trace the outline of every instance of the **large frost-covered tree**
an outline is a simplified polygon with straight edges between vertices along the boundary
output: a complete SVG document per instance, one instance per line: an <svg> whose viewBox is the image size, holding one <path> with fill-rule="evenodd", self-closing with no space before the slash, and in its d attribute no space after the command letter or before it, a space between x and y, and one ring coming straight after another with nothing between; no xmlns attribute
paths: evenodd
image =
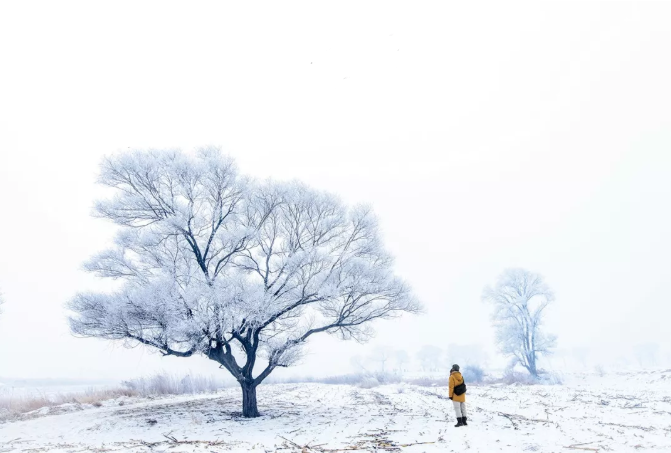
<svg viewBox="0 0 671 453"><path fill-rule="evenodd" d="M298 359L301 347L313 334L328 333L347 339L365 340L371 333L371 321L420 310L407 284L393 274L392 259L383 248L375 217L368 207L346 207L335 197L297 183L253 182L238 176L233 162L214 150L201 150L195 157L176 151L136 151L104 160L99 182L116 192L112 198L97 202L96 214L121 226L113 247L95 256L86 265L86 269L102 276L124 282L115 293L80 293L69 303L71 329L74 334L144 344L171 356L188 357L201 353L229 371L242 387L244 417L258 417L256 388L275 368L289 366Z"/></svg>
<svg viewBox="0 0 671 453"><path fill-rule="evenodd" d="M540 356L551 353L556 344L556 336L544 333L541 329L545 310L554 299L554 294L541 276L523 269L507 269L499 278L497 284L493 287L486 287L482 297L484 301L489 302L494 306L492 318L496 332L496 339L501 351L505 354L511 356L514 364L518 363L528 370L532 376L538 376L538 370L537 361Z"/></svg>

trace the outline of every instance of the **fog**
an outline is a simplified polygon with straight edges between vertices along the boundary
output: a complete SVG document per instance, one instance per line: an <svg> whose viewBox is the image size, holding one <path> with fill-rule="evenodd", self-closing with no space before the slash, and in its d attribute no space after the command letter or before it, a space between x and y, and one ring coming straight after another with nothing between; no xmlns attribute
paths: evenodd
<svg viewBox="0 0 671 453"><path fill-rule="evenodd" d="M283 374L323 375L355 372L361 360L370 367L382 349L405 350L416 368L421 348L465 348L491 367L503 367L506 361L496 351L489 306L480 301L482 290L508 267L522 267L542 274L557 296L546 317L547 330L558 335L558 352L546 366L556 369L671 366L671 349L668 335L671 227L671 4L582 2L500 4L352 2L239 4L202 3L185 6L163 2L98 4L17 2L0 5L0 289L5 300L0 317L0 376L20 378L121 379L166 370L173 372L226 373L204 358L165 358L145 348L71 336L64 304L78 291L106 288L107 284L81 270L82 261L109 245L115 230L109 222L91 217L93 202L105 193L95 184L101 157L130 149L218 147L236 159L242 173L258 178L295 179L338 195L348 203L369 203L380 218L386 245L396 258L396 271L412 285L426 313L375 324L377 336L367 344L314 337L301 364Z"/></svg>

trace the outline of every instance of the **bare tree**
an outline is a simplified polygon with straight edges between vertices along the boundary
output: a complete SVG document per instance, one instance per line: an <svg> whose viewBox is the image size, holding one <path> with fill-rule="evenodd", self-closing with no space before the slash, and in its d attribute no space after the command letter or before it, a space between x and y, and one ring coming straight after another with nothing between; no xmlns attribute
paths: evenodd
<svg viewBox="0 0 671 453"><path fill-rule="evenodd" d="M440 361L443 351L439 348L435 346L431 345L423 345L417 353L416 357L420 364L422 370L427 371L435 371L441 367Z"/></svg>
<svg viewBox="0 0 671 453"><path fill-rule="evenodd" d="M532 376L538 377L537 359L542 355L551 353L556 344L556 336L545 334L541 329L545 310L554 299L554 294L541 276L523 269L508 269L500 277L495 287L486 287L481 298L495 307L492 318L496 332L497 343L503 353L513 357L513 363L518 363L528 370Z"/></svg>
<svg viewBox="0 0 671 453"><path fill-rule="evenodd" d="M391 360L394 355L394 351L390 347L386 346L377 346L374 350L371 356L371 361L378 363L380 366L380 370L383 374L387 371L386 366L387 362Z"/></svg>
<svg viewBox="0 0 671 453"><path fill-rule="evenodd" d="M244 417L258 417L256 388L275 368L288 366L296 362L301 347L313 334L328 333L344 339L366 340L372 334L370 322L421 309L407 285L393 274L393 262L382 246L376 220L370 209L363 207L348 208L333 196L313 190L301 184L255 183L239 177L232 161L221 156L217 150L203 150L195 158L176 151L133 152L104 160L100 182L117 192L113 198L96 203L96 214L121 226L114 247L93 257L85 268L102 277L122 280L124 286L112 293L79 293L70 303L72 332L77 335L145 344L171 356L188 357L199 353L220 364L241 384Z"/></svg>
<svg viewBox="0 0 671 453"><path fill-rule="evenodd" d="M401 373L406 371L407 364L410 362L410 356L406 350L399 349L394 352L394 358L396 363L397 369Z"/></svg>
<svg viewBox="0 0 671 453"><path fill-rule="evenodd" d="M470 365L485 366L487 362L487 354L481 344L449 344L446 352L444 356L445 362L449 368L453 364L457 363L463 366Z"/></svg>
<svg viewBox="0 0 671 453"><path fill-rule="evenodd" d="M360 373L369 374L370 372L368 368L369 361L365 358L357 354L358 355L351 356L349 360L350 364L356 373Z"/></svg>
<svg viewBox="0 0 671 453"><path fill-rule="evenodd" d="M573 356L580 365L584 368L586 368L588 359L590 353L588 348L584 347L576 347L572 349Z"/></svg>
<svg viewBox="0 0 671 453"><path fill-rule="evenodd" d="M641 343L633 346L633 351L637 362L641 368L648 366L653 366L657 365L657 358L659 350L659 345L654 343Z"/></svg>

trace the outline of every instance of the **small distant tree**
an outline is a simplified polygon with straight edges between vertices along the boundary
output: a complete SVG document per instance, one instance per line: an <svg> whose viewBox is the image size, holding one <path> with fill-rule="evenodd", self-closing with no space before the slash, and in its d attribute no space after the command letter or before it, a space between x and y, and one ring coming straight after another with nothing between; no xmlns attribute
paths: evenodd
<svg viewBox="0 0 671 453"><path fill-rule="evenodd" d="M655 366L657 363L657 358L659 349L659 345L654 343L642 343L634 346L633 349L634 355L638 364L642 369L646 366Z"/></svg>
<svg viewBox="0 0 671 453"><path fill-rule="evenodd" d="M424 345L417 353L416 357L420 364L421 368L425 371L434 371L440 368L441 364L440 363L443 352L440 348L432 345Z"/></svg>
<svg viewBox="0 0 671 453"><path fill-rule="evenodd" d="M546 309L555 299L552 291L540 275L521 269L508 269L502 273L495 287L486 287L482 297L484 301L491 303L494 307L492 318L496 333L496 339L501 351L513 359L513 364L519 363L534 377L538 377L538 358L543 355L551 354L556 345L556 336L548 334L542 331L542 324Z"/></svg>
<svg viewBox="0 0 671 453"><path fill-rule="evenodd" d="M573 348L573 356L584 369L587 365L587 360L589 355L589 351L590 350L585 347L575 347L577 348Z"/></svg>
<svg viewBox="0 0 671 453"><path fill-rule="evenodd" d="M402 373L406 370L406 367L410 360L410 356L406 350L399 349L395 351L394 355L394 359L396 364L397 370Z"/></svg>
<svg viewBox="0 0 671 453"><path fill-rule="evenodd" d="M335 197L297 183L254 183L239 176L232 161L213 150L201 151L196 158L177 151L133 152L104 160L100 182L114 191L116 196L98 202L95 213L121 227L113 247L93 257L85 267L99 276L123 281L119 290L109 293L81 293L71 301L71 329L73 334L142 344L157 349L166 356L189 357L200 353L226 369L240 383L243 398L242 411L244 417L258 417L256 389L276 368L295 364L301 348L312 335L326 333L360 341L370 338L372 321L419 311L420 307L406 284L393 274L393 260L383 247L375 215L366 207L348 208Z"/></svg>
<svg viewBox="0 0 671 453"><path fill-rule="evenodd" d="M367 374L370 372L368 368L368 362L363 356L356 354L358 355L351 356L349 360L350 364L356 373L362 373Z"/></svg>
<svg viewBox="0 0 671 453"><path fill-rule="evenodd" d="M448 368L453 364L459 364L462 366L472 365L485 366L487 362L487 354L481 344L449 344L444 357L445 362Z"/></svg>
<svg viewBox="0 0 671 453"><path fill-rule="evenodd" d="M391 360L394 355L394 351L390 347L386 346L377 346L374 350L371 356L371 361L378 363L380 366L380 370L383 374L387 371L386 364Z"/></svg>

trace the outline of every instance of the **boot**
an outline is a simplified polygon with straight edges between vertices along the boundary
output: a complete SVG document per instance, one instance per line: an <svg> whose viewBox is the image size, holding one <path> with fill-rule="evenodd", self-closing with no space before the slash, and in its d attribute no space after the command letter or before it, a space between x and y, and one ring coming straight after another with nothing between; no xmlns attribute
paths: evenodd
<svg viewBox="0 0 671 453"><path fill-rule="evenodd" d="M467 423L467 417L462 417L463 425L464 426L468 426Z"/></svg>
<svg viewBox="0 0 671 453"><path fill-rule="evenodd" d="M463 418L461 417L459 417L457 418L458 422L455 426L455 427L459 427L464 426Z"/></svg>

